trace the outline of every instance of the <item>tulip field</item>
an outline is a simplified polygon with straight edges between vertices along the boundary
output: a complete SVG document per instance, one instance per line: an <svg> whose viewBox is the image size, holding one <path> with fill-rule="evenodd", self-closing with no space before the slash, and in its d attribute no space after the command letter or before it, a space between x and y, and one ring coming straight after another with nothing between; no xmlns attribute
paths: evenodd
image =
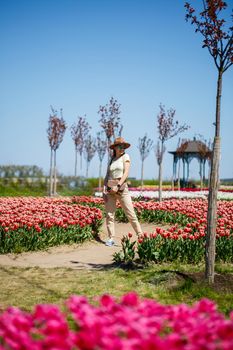
<svg viewBox="0 0 233 350"><path fill-rule="evenodd" d="M10 197L0 198L0 253L17 252L44 249L51 246L83 241L97 235L102 224L104 212L103 199L89 196L75 196L56 198ZM130 242L131 236L123 238L122 245L127 245L127 250L132 256L145 262L150 261L158 262L167 261L183 261L189 263L196 263L202 260L204 256L207 219L207 199L175 199L165 200L160 203L154 200L142 201L134 201L135 210L140 221L155 223L154 232L146 232L135 242ZM217 261L233 262L233 201L218 201L218 214L216 244L216 257ZM115 216L119 222L128 221L119 205ZM126 260L130 257L123 256L120 252L114 260Z"/></svg>
<svg viewBox="0 0 233 350"><path fill-rule="evenodd" d="M190 263L197 263L203 260L205 251L205 239L207 223L207 200L200 199L184 200L173 199L165 201L161 203L152 201L146 202L135 202L135 208L139 218L144 221L149 222L168 224L168 228L155 227L154 232L149 233L145 232L142 237L139 238L137 242L130 242L130 235L122 240L123 250L124 254L118 253L115 257L116 261L124 260L122 261L132 260L137 254L140 261L147 262L152 261L156 262L169 261L178 261ZM233 262L233 201L218 201L218 214L216 236L216 261ZM119 214L124 220L124 215L121 211Z"/></svg>
<svg viewBox="0 0 233 350"><path fill-rule="evenodd" d="M163 186L162 196L164 200L177 198L178 199L193 199L198 198L207 199L208 195L208 188L198 189L200 188L183 188L179 191L176 187L172 190L170 186L167 187ZM145 200L154 199L159 199L159 188L152 186L144 186L143 188L131 187L129 188L130 194L133 199L147 199ZM231 186L224 187L222 186L219 190L217 196L219 200L233 200L233 187ZM102 193L97 191L95 193L95 197L102 197Z"/></svg>
<svg viewBox="0 0 233 350"><path fill-rule="evenodd" d="M92 208L78 204L73 204L71 198L54 198L6 197L0 199L0 253L18 252L45 249L51 246L70 243L74 242L78 243L97 235L102 222L102 211L98 208Z"/></svg>
<svg viewBox="0 0 233 350"><path fill-rule="evenodd" d="M117 262L128 262L139 257L140 262L147 262L152 261L156 262L171 261L179 261L189 263L198 263L204 259L205 245L205 240L207 221L207 199L175 199L165 200L160 203L154 200L144 201L134 201L134 207L140 221L155 223L155 227L153 232L144 232L143 237L140 237L137 242L131 242L131 235L122 239L123 251L115 254L114 259ZM216 243L216 261L233 262L233 201L222 201L218 201L218 213ZM90 197L74 197L74 201L99 206L103 201L102 199ZM119 205L116 214L116 218L121 222L127 221L124 213ZM156 227L156 224L163 225L163 227Z"/></svg>

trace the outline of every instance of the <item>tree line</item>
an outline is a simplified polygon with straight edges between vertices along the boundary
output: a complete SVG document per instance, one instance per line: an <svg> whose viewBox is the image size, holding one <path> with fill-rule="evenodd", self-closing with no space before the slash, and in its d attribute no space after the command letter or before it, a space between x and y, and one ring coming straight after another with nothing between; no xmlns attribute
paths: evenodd
<svg viewBox="0 0 233 350"><path fill-rule="evenodd" d="M115 98L111 97L109 102L105 105L99 107L98 113L100 117L99 122L102 130L98 132L94 138L90 133L91 127L86 118L86 115L82 116L78 116L77 121L70 126L70 131L74 144L75 155L74 164L74 177L78 176L78 154L80 158L80 169L82 169L82 159L85 158L86 162L86 177L88 177L88 172L90 163L96 153L99 159L99 190L101 189L102 163L106 152L109 160L111 156L111 151L109 147L116 137L122 135L123 127L120 116L120 104ZM179 125L178 120L175 120L175 110L171 108L165 112L165 106L160 103L160 109L157 116L158 144L154 147L159 169L159 199L162 200L162 163L165 150L165 142L171 138L188 129L187 124ZM63 116L62 108L59 113L51 106L51 113L49 117L49 125L47 131L50 148L50 188L49 193L51 196L56 194L57 175L56 162L57 151L63 139L67 126ZM138 145L141 161L141 187L143 187L144 169L144 163L153 146L153 140L146 135L138 138Z"/></svg>

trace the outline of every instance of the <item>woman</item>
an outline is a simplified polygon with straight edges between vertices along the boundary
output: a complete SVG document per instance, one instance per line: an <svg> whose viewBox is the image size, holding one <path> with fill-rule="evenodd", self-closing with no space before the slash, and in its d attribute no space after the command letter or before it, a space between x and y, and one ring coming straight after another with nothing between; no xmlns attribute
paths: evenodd
<svg viewBox="0 0 233 350"><path fill-rule="evenodd" d="M103 191L103 197L105 202L106 216L106 222L108 234L108 239L106 242L106 246L114 246L115 227L114 222L116 207L116 201L119 201L128 219L137 235L142 234L142 230L135 213L131 198L126 181L129 173L130 165L130 159L129 155L125 153L125 149L130 148L130 144L126 142L121 136L115 139L114 143L109 146L113 151L113 155L108 166L107 173L105 177Z"/></svg>

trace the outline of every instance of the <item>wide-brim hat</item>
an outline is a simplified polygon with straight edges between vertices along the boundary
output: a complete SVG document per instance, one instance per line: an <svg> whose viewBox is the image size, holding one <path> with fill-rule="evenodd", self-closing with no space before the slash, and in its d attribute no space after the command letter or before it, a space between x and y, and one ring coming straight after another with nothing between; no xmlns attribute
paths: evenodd
<svg viewBox="0 0 233 350"><path fill-rule="evenodd" d="M129 148L130 146L130 144L124 140L125 139L121 137L117 137L114 141L114 143L112 143L109 147L110 149L114 149L115 147L119 145L123 145L125 149Z"/></svg>

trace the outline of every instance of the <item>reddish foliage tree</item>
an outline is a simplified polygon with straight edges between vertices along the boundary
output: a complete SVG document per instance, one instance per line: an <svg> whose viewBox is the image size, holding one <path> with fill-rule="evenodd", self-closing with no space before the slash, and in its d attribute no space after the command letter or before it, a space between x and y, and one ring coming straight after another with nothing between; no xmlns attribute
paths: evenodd
<svg viewBox="0 0 233 350"><path fill-rule="evenodd" d="M77 175L77 155L79 152L80 158L80 167L82 170L82 156L84 148L84 143L85 139L89 132L89 131L91 128L89 124L86 120L85 116L83 117L78 117L77 123L74 123L71 127L71 135L74 142L75 148L75 169L74 173L76 177Z"/></svg>
<svg viewBox="0 0 233 350"><path fill-rule="evenodd" d="M138 142L138 146L142 163L141 166L141 188L143 187L144 163L145 160L149 154L153 144L153 142L145 133L145 136L141 138L139 138Z"/></svg>
<svg viewBox="0 0 233 350"><path fill-rule="evenodd" d="M63 118L63 114L62 109L60 109L60 113L61 117L59 119L58 114L58 113L51 105L52 114L50 114L49 121L49 126L47 130L48 138L51 151L50 162L50 188L49 192L50 196L55 195L56 195L56 185L57 181L56 166L56 152L60 145L63 140L64 135L67 127L65 122Z"/></svg>
<svg viewBox="0 0 233 350"><path fill-rule="evenodd" d="M100 116L100 125L105 133L107 139L109 154L110 157L110 153L109 146L116 137L117 136L121 136L122 130L123 130L123 126L121 123L120 116L119 116L121 112L120 109L120 105L117 100L115 100L112 96L109 102L109 103L104 106L100 106L99 109L98 113Z"/></svg>
<svg viewBox="0 0 233 350"><path fill-rule="evenodd" d="M233 25L226 30L225 28L226 22L222 16L222 11L227 8L227 2L220 0L203 0L203 11L197 16L194 8L189 3L185 3L186 13L186 21L190 20L191 24L195 25L196 29L195 31L200 33L203 37L203 48L207 48L210 54L213 58L218 71L216 101L215 126L215 135L213 145L213 149L211 161L211 167L209 187L207 223L206 260L205 276L209 283L214 283L215 253L216 228L217 218L217 194L219 183L219 171L220 149L220 114L221 108L222 80L223 74L233 63Z"/></svg>
<svg viewBox="0 0 233 350"><path fill-rule="evenodd" d="M160 111L158 115L157 116L157 124L159 139L156 155L158 164L159 166L159 201L162 201L162 166L163 158L165 151L165 142L170 139L182 132L183 132L189 128L186 124L180 125L179 126L179 122L174 120L175 114L176 111L172 108L170 108L166 113L165 108L161 103L160 105Z"/></svg>

